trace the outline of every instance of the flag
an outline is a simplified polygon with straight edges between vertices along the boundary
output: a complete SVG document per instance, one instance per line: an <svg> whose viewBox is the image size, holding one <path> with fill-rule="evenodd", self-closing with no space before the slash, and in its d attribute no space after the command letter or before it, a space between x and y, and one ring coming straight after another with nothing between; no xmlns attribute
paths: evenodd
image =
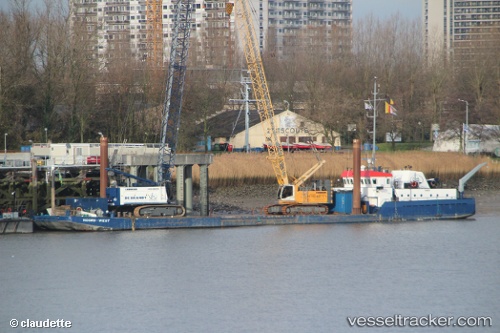
<svg viewBox="0 0 500 333"><path fill-rule="evenodd" d="M63 180L60 170L58 174L58 178L59 180L61 185L63 185Z"/></svg>
<svg viewBox="0 0 500 333"><path fill-rule="evenodd" d="M372 105L366 102L365 101L364 106L365 110L373 110L373 109Z"/></svg>
<svg viewBox="0 0 500 333"><path fill-rule="evenodd" d="M389 103L387 102L385 102L385 113L387 114L391 114L395 116L397 115L397 111L395 107ZM391 102L393 102L392 99Z"/></svg>
<svg viewBox="0 0 500 333"><path fill-rule="evenodd" d="M391 98L390 101L390 105L394 105L394 102Z"/></svg>

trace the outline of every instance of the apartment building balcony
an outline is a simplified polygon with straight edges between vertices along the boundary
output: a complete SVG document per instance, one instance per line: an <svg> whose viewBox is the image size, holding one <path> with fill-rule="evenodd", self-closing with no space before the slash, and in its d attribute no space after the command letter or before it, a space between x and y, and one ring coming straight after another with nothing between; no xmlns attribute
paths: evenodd
<svg viewBox="0 0 500 333"><path fill-rule="evenodd" d="M291 8L283 8L283 12L285 16L286 14L287 13L293 13L293 15L300 15L301 11L299 8L295 8L289 7Z"/></svg>
<svg viewBox="0 0 500 333"><path fill-rule="evenodd" d="M351 12L351 7L348 5L344 3L345 4L333 5L330 9L336 12Z"/></svg>
<svg viewBox="0 0 500 333"><path fill-rule="evenodd" d="M283 18L283 19L288 20L298 20L302 18L302 16L300 15L298 15L294 13L288 14L289 13L284 13Z"/></svg>
<svg viewBox="0 0 500 333"><path fill-rule="evenodd" d="M291 21L285 21L283 25L283 28L286 29L290 29L294 30L299 29L303 26L299 24L298 24L293 20L289 20Z"/></svg>
<svg viewBox="0 0 500 333"><path fill-rule="evenodd" d="M319 12L309 12L309 14L307 18L310 20L325 20L327 16L325 16L327 15L323 12L317 11Z"/></svg>
<svg viewBox="0 0 500 333"><path fill-rule="evenodd" d="M325 10L325 8L320 6L310 6L308 9L309 12L324 12Z"/></svg>
<svg viewBox="0 0 500 333"><path fill-rule="evenodd" d="M303 9L297 6L283 6L283 11L288 11L299 12Z"/></svg>
<svg viewBox="0 0 500 333"><path fill-rule="evenodd" d="M109 25L124 24L129 24L130 22L131 21L127 19L123 20L116 20L108 18L105 18L105 23Z"/></svg>

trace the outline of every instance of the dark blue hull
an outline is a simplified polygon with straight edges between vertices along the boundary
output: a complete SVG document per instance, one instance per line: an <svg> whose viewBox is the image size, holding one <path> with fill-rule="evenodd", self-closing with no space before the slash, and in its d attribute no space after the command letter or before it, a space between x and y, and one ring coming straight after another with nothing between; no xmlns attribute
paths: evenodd
<svg viewBox="0 0 500 333"><path fill-rule="evenodd" d="M466 218L475 214L475 198L464 198L462 199L440 200L410 201L402 202L395 201L393 202L387 202L379 209L377 213L389 221L396 220L424 220L447 219L459 219Z"/></svg>
<svg viewBox="0 0 500 333"><path fill-rule="evenodd" d="M55 216L43 215L34 217L34 221L37 227L52 230L79 230L83 231L161 229L180 228L214 228L248 226L306 224L366 223L381 222L461 219L469 217L475 214L475 201L472 197L467 199L400 202L386 202L376 213L359 215L340 214L322 215L273 216L265 215L231 215L202 217L198 216L191 216L175 218L98 217L66 216Z"/></svg>

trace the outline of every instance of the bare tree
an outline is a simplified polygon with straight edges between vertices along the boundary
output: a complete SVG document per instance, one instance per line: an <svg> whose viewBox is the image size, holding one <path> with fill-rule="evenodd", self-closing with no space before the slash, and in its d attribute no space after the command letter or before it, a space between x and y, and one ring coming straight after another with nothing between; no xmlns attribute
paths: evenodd
<svg viewBox="0 0 500 333"><path fill-rule="evenodd" d="M41 108L42 126L50 131L52 140L59 140L72 138L72 131L71 124L65 120L65 116L67 99L64 97L67 93L67 70L74 60L71 53L71 34L70 21L68 9L63 0L53 1L45 0L45 7L39 12L40 22L40 32L38 40L38 46L35 53L36 73L41 101Z"/></svg>
<svg viewBox="0 0 500 333"><path fill-rule="evenodd" d="M0 12L0 24L2 28L0 34L0 42L2 46L0 50L0 119L2 130L10 134L11 142L20 142L27 139L23 136L27 129L34 129L39 122L37 97L38 89L35 76L35 69L37 65L33 59L38 45L39 29L39 20L33 15L29 5L29 1L23 0L16 0L11 2L10 13Z"/></svg>
<svg viewBox="0 0 500 333"><path fill-rule="evenodd" d="M209 116L222 109L224 105L229 99L229 82L216 80L216 72L212 71L194 70L196 71L188 71L186 81L183 110L181 117L181 121L182 125L179 131L179 150L190 150L195 144L201 137L206 143L212 129L208 123ZM202 133L199 130L199 126L195 125L197 120L201 121L203 125Z"/></svg>

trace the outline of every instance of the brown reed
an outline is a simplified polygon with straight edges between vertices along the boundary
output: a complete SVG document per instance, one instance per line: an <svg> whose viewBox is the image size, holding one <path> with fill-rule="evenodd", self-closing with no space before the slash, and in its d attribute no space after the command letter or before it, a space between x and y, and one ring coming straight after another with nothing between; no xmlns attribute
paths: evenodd
<svg viewBox="0 0 500 333"><path fill-rule="evenodd" d="M457 180L480 163L487 162L487 166L483 167L478 174L481 177L500 177L500 165L499 161L484 155L465 155L458 153L451 153L420 151L405 151L403 152L380 152L376 154L376 164L384 169L392 170L403 169L407 167L424 172L428 178L437 177ZM209 187L239 186L259 184L270 184L277 183L271 164L267 157L267 153L225 153L214 155L213 163L209 168ZM319 157L326 161L325 165L315 173L314 178L337 180L345 169L352 168L352 154L348 152L328 152L319 154ZM286 164L288 173L291 178L298 177L318 162L313 152L296 152L294 153L285 153ZM362 164L367 165L367 159L371 157L371 152L362 152ZM199 183L199 170L196 166L193 170L193 178L195 183Z"/></svg>

